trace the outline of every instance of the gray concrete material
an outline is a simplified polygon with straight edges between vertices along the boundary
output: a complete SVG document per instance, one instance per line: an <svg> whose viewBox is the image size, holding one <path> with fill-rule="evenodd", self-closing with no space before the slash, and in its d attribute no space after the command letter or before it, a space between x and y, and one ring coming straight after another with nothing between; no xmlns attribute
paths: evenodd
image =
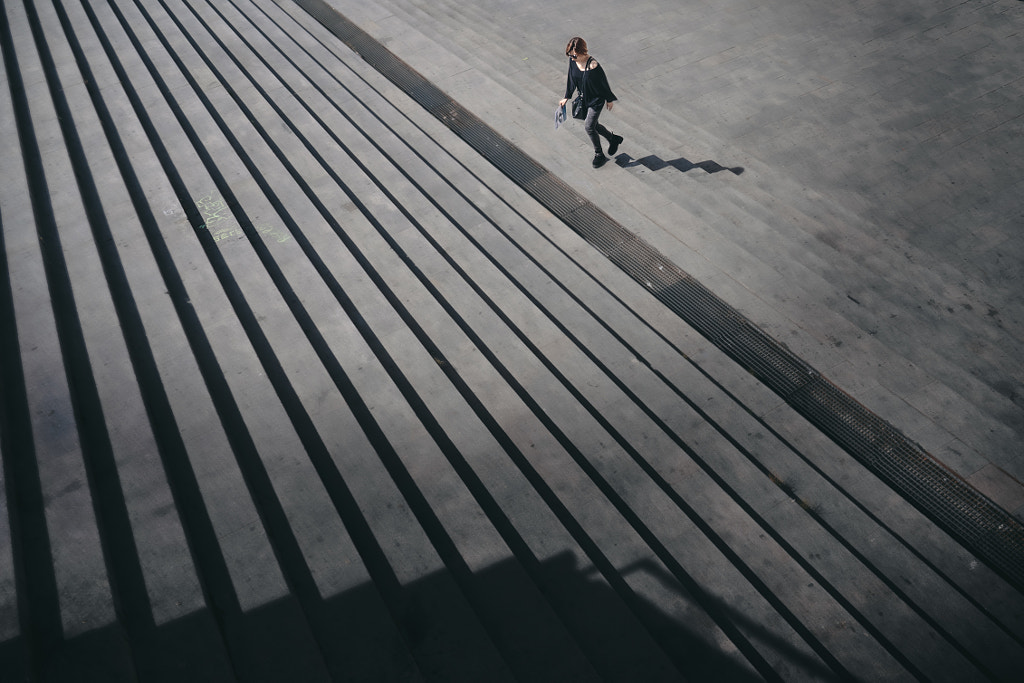
<svg viewBox="0 0 1024 683"><path fill-rule="evenodd" d="M698 485L694 491L689 491L688 486L676 485L684 493L688 501L710 518L723 517L729 519L730 529L726 534L740 542L739 547L743 547L741 539L746 538L753 538L757 534L751 534L736 527L736 515L732 515L713 512L715 506L711 500L701 495L701 491L706 491L707 487ZM774 522L785 530L785 534L795 540L798 547L806 548L809 543L814 543L813 539L820 537L794 520L788 520L779 517L777 513L769 515L774 518ZM757 506L767 506L770 511L778 511L780 501L771 502L771 496L766 500L761 500L755 493L745 490L744 498L758 501ZM721 473L728 473L730 468L721 458L715 458L716 470ZM740 550L744 556L758 555L758 551L753 548ZM850 581L855 574L851 572L851 568L848 564L847 574L843 577L843 581ZM821 556L819 554L802 550L801 554L812 558ZM735 478L742 482L749 477L739 472ZM690 436L699 442L704 440L691 431ZM855 589L854 593L859 594L863 592ZM784 596L784 590L777 593ZM780 492L776 489L776 498ZM779 563L777 559L773 564Z"/></svg>
<svg viewBox="0 0 1024 683"><path fill-rule="evenodd" d="M966 374L962 374L957 377L955 376L948 379L953 380L958 386L965 387L975 382L976 381ZM939 360L936 358L926 358L927 362L925 362L926 367L928 367L933 374L942 370L941 364L946 361ZM976 446L983 452L988 452L994 447L999 450L999 446L995 444L990 444L985 441L975 437ZM500 70L496 68L488 70L486 74L480 73L480 80L485 81L487 77L492 76L495 78L503 78L499 74L504 74L505 70L504 69ZM543 32L527 37L526 40L531 42L532 44L539 45L543 44L544 32ZM467 93L459 92L457 96L471 104L475 101L474 98ZM508 79L515 79L517 74L521 74L521 72L513 70L512 72L513 76L504 76ZM476 58L478 62L485 62L488 56L480 55ZM977 395L977 389L971 389L967 395ZM604 49L622 49L623 46L614 45L616 46L614 48L610 47ZM499 32L496 36L496 41L501 42L501 35ZM494 52L504 55L504 52L500 49L494 50ZM481 90L486 91L488 87L484 87L480 88L477 88L477 91ZM863 367L863 360L858 361L858 366ZM842 196L842 191L838 191L835 195ZM458 43L458 36L455 36L454 40ZM975 323L973 320L970 325L975 327ZM421 22L420 26L424 26L426 22ZM499 14L501 14L500 10L497 14L492 13L492 16ZM946 330L948 326L945 325L942 330ZM869 124L873 126L877 128L877 124ZM851 206L859 207L859 204L855 204ZM510 62L513 60L509 58L506 62ZM808 113L813 115L813 109ZM859 87L866 87L862 83ZM546 27L544 31L550 31ZM806 180L806 174L802 180ZM941 365L935 365L937 361ZM461 96L464 94L468 96L465 97ZM991 291L991 286L989 286L989 291ZM1005 439L1000 442L1005 443ZM1006 450L1004 446L1001 450ZM970 474L970 472L966 472L965 474ZM359 10L351 10L356 12ZM467 34L471 32L463 32ZM475 85L479 85L478 81ZM995 284L996 288L999 285ZM950 338L955 340L955 337ZM520 47L519 51L522 51ZM944 338L947 335L943 335ZM992 391L989 388L988 391Z"/></svg>
<svg viewBox="0 0 1024 683"><path fill-rule="evenodd" d="M477 536L476 541L478 543L479 543L479 539ZM470 535L470 538L474 537L474 535ZM246 268L242 268L243 272L245 269ZM464 648L467 645L463 645ZM450 606L451 608L451 605Z"/></svg>
<svg viewBox="0 0 1024 683"><path fill-rule="evenodd" d="M12 483L10 476L0 468L0 540L0 592L0 642L16 641L20 633L18 597L15 581L16 577L10 519L13 499L8 493ZM15 127L10 98L5 98L0 105L0 145L11 153L20 148L13 134ZM16 177L23 171L16 163L6 163L0 174L0 186L20 187ZM21 218L16 216L6 197L0 200L0 222L5 232ZM10 443L11 435L0 433L0 463L9 462L11 457L3 455L3 443ZM7 69L3 68L4 82L0 87L7 89ZM9 662L5 657L4 666L14 666L13 657ZM4 57L0 54L0 65Z"/></svg>
<svg viewBox="0 0 1024 683"><path fill-rule="evenodd" d="M61 352L36 228L46 217L37 217L30 204L29 180L24 173L4 187L4 208L13 221L4 223L12 228L5 236L6 255L19 322L18 331L28 392L28 403L35 447L47 456L39 462L42 491L47 500L46 515L51 541L55 579L62 593L61 615L64 628L74 634L111 623L114 617L105 567L87 487L81 449L76 435L74 411L66 377L62 370ZM37 137L27 144L59 136L52 107L48 100L44 83L37 82L25 93L34 116L38 116ZM15 42L18 62L37 63L30 34L22 32ZM24 21L15 14L9 21L23 25ZM67 198L69 193L58 190L55 196ZM42 190L37 177L34 182L38 192ZM58 179L50 176L48 183Z"/></svg>
<svg viewBox="0 0 1024 683"><path fill-rule="evenodd" d="M196 464L201 486L208 489L206 497L210 506L220 509L227 517L213 513L215 523L228 544L247 549L265 557L269 555L269 548L259 549L259 531L250 540L237 545L248 533L235 533L251 527L258 516L249 503L243 482L231 475L232 464L217 457L204 457L198 454L205 451L211 455L229 453L227 443L218 439L217 414L215 407L204 400L206 391L196 391L203 381L188 359L188 343L174 329L167 329L165 321L175 319L168 309L166 293L159 289L151 293L150 306L141 309L155 314L149 319L153 337L162 341L154 346L159 364L167 369L164 375L170 399L186 442L197 455ZM275 571L262 569L260 581L251 581L252 561L243 559L231 564L239 574L236 582L243 604L260 604L281 594L284 589L279 577L275 580ZM215 283L210 274L202 274L193 267L181 267L178 272L188 276L193 293L191 297L200 312L209 308L216 312L214 318L204 317L212 330L222 326L216 322L229 307L226 301L217 300ZM173 190L164 183L163 187L152 187L158 203L154 213L161 218L172 237L167 244L174 252L184 245L174 229L179 228L174 208L165 208L158 198L174 196ZM153 161L146 161L149 150L135 149L132 154L134 162L147 166L160 167ZM122 240L138 241L142 236L127 230L130 224L124 224ZM198 254L179 256L181 264L198 263ZM231 357L239 347L233 347L225 355ZM255 591L259 596L250 600L249 591ZM146 271L135 271L140 279ZM165 311L162 316L157 313L161 307ZM151 278L155 263L148 272ZM151 176L149 182L154 184L155 178ZM267 587L269 594L259 587Z"/></svg>
<svg viewBox="0 0 1024 683"><path fill-rule="evenodd" d="M308 509L308 519L304 529L310 537L315 536L317 553L327 553L326 557L315 559L307 556L311 572L321 578L319 584L322 593L329 594L369 578L362 572L353 577L350 567L355 568L352 549L331 539L325 532L329 523L337 523L337 517L323 508L318 512L308 507L315 489L310 489L310 482L318 478L311 472L299 477L300 467L283 462L269 471L284 501L303 501L300 506ZM299 396L300 400L313 402L316 412L323 411L316 421L324 426L330 418L331 403L337 400L333 387L325 383L327 397L320 395L323 390L317 388L319 382L308 376L317 372L316 367L309 367L314 355L296 335L290 340L282 340L282 328L288 326L285 320L274 321L273 316L285 308L283 303L270 300L265 291L258 303L252 298L255 316L267 321L269 342L278 349L277 356L303 392L312 391L316 396ZM246 265L236 259L228 259L228 265L236 273L258 273L260 268L252 264ZM343 569L348 575L341 586L336 579L329 585L324 583L330 573L337 573ZM286 478L302 490L293 492L279 488ZM478 643L478 659L485 660L486 643ZM449 596L444 601L451 610L457 602L457 597ZM302 448L280 449L280 453L302 453ZM290 526L300 533L303 529L294 519L290 519ZM239 241L232 246L232 251L244 249L245 242ZM280 425L281 419L270 418L267 426ZM465 642L458 645L465 648L473 647ZM448 637L440 634L439 641L444 642ZM251 206L254 202L243 202Z"/></svg>
<svg viewBox="0 0 1024 683"><path fill-rule="evenodd" d="M799 429L799 421L789 417L769 421L775 431L794 452L779 451L774 459L765 461L783 482L792 482L798 495L817 475L839 483L839 494L873 518L881 529L881 533L868 526L847 537L866 551L874 548L889 552L901 546L909 551L939 574L947 586L981 605L986 612L998 615L998 620L1007 625L1012 633L1020 622L1020 613L1006 604L1007 594L993 588L992 577L971 554L957 544L946 534L935 529L916 509L897 497L874 477L865 475L828 440L813 431ZM821 503L831 497L808 493L807 502L828 517L829 506ZM794 460L794 455L814 469L812 474L792 466L800 460ZM914 580L900 570L901 581ZM838 515L831 523L839 527ZM784 407L778 411L784 413L789 409Z"/></svg>
<svg viewBox="0 0 1024 683"><path fill-rule="evenodd" d="M556 517L552 515L541 499L537 499L535 490L505 458L494 459L502 450L483 429L467 419L470 410L461 406L458 397L447 402L451 407L437 416L458 448L456 463L463 458L477 471L500 505L497 511L488 505L484 511L496 523L506 516L519 533L503 528L502 535L515 546L526 542L543 559L563 550L576 548L576 544ZM427 457L423 450L424 436L408 442L416 434L410 429L405 429L404 440L396 440L395 445L416 477L424 481L439 513L449 521L449 528L457 530L471 525L480 527L475 534L474 548L468 558L475 566L485 566L494 556L477 556L487 544L480 544L492 531L481 536L488 524L476 514L466 514L464 496L438 495L437 487L451 488L444 481L428 474L438 472L437 456ZM416 344L396 344L406 351L395 358L405 367L405 374L411 382L435 392L444 390L445 383L424 382L422 368L437 368L432 358L417 359L412 353ZM573 597L571 592L565 596L547 595L561 613L561 618L579 629L576 617L565 613L564 599ZM613 639L617 633L633 641L638 637L628 632L636 627L626 620L620 629L608 628L600 637ZM524 433L524 428L511 409L504 412L517 426L518 433ZM543 449L543 444L535 436L529 448ZM652 658L649 667L660 658L653 650L647 654ZM583 550L576 549L573 554L581 559L587 556ZM411 426L417 426L416 416L412 416ZM594 660L595 664L604 666L600 657ZM475 496L486 500L478 489ZM520 532L526 537L515 541ZM507 396L504 405L510 405Z"/></svg>
<svg viewBox="0 0 1024 683"><path fill-rule="evenodd" d="M20 633L18 597L15 579L14 554L13 550L7 489L7 478L3 477L3 487L0 491L0 569L4 578L0 582L0 638L0 642L7 642L17 639Z"/></svg>
<svg viewBox="0 0 1024 683"><path fill-rule="evenodd" d="M620 470L616 470L616 475L615 479L620 482L634 481L634 479L630 477L624 472ZM595 444L587 444L583 443L582 448L583 452L588 453L594 453L600 450ZM609 411L614 414L618 411L615 410ZM660 536L665 537L664 533L660 534ZM646 497L641 494L641 498ZM629 485L625 486L629 489Z"/></svg>
<svg viewBox="0 0 1024 683"><path fill-rule="evenodd" d="M157 444L149 425L146 407L132 373L132 363L121 332L122 324L135 324L124 317L132 314L131 296L125 291L121 266L124 260L108 248L103 255L103 266L88 243L105 244L110 225L137 221L121 189L111 151L105 144L102 130L91 108L79 105L74 114L74 125L89 160L85 184L95 184L96 196L89 200L106 207L101 217L95 215L101 207L92 207L96 232L90 235L85 223L68 224L61 237L66 250L75 254L69 261L69 272L77 297L77 306L85 313L84 332L102 410L106 418L114 458L119 467L121 486L137 541L136 547L155 619L158 625L201 608L205 603L188 555L187 545L158 454ZM84 95L64 86L63 95L71 100ZM119 301L111 301L104 296L108 288ZM52 35L58 35L59 26L53 26ZM108 287L96 285L107 279ZM71 249L72 241L82 245ZM72 68L73 61L63 66Z"/></svg>
<svg viewBox="0 0 1024 683"><path fill-rule="evenodd" d="M521 430L521 427L520 428Z"/></svg>
<svg viewBox="0 0 1024 683"><path fill-rule="evenodd" d="M845 670L893 679L920 671L940 679L1004 676L1020 662L1020 596L653 298L290 3L253 3L167 2L188 27L196 53L158 2L118 2L168 88L168 101L105 3L97 8L141 100L127 100L113 69L97 64L126 157L107 155L101 132L82 123L111 231L146 336L124 347L111 310L88 321L89 339L115 335L97 382L110 401L150 400L110 429L128 445L168 449L151 401L161 390L202 496L174 498L191 548L167 544L156 526L134 526L140 546L169 549L166 581L187 583L190 565L206 583L217 577L213 555L224 555L238 603L212 631L239 678L287 679L310 661L309 676L415 679L568 677L670 680L680 675L828 679ZM581 142L571 129L551 137L548 98L523 87L510 109L522 147L578 178L584 191L741 303L788 341L794 317L809 315L793 345L952 456L965 426L943 424L960 395L945 385L915 396L935 380L864 331L848 289L824 290L832 251L798 249L801 240L837 230L837 208L819 222L804 192L741 191L748 178L686 166L608 168L620 181L573 167ZM448 72L489 45L488 15L477 7L421 3L415 56L436 65L439 82L479 88L475 72ZM960 457L982 486L1013 506L1016 494L990 460L971 450ZM713 135L700 134L701 154L629 150L637 156L747 164L747 158L721 154ZM427 27L434 11L472 27L463 48L449 52ZM496 14L523 47L538 39L526 27L541 4L517 3ZM702 62L719 80L752 76L757 61L724 55ZM505 85L564 77L517 57ZM116 465L127 486L158 474L160 464L133 457ZM402 38L409 25L378 3L356 9ZM196 81L187 80L142 17L150 11ZM155 370L134 377L121 361L134 346L147 347ZM142 177L130 193L96 161L128 164ZM758 96L787 98L813 85L797 82L762 84ZM97 284L96 301L119 300L94 265L75 281ZM17 263L19 301L48 290ZM26 180L17 177L2 206L5 246L11 248L8 217ZM771 251L776 211L801 225ZM685 213L702 249L663 228ZM757 8L686 17L742 24ZM752 277L742 283L721 266L742 254ZM164 637L210 614L202 610L157 628ZM283 636L244 667L262 632ZM98 247L82 237L70 262L77 268ZM757 225L749 241L709 225ZM655 49L672 24L633 37ZM753 35L752 56L774 48L773 34ZM759 291L792 278L803 284L788 294ZM245 65L238 71L212 39L215 33ZM195 508L218 533L203 543ZM205 599L218 611L225 595L204 585ZM531 110L543 111L544 135L526 120ZM861 231L856 248L868 253L878 241ZM648 17L682 12L651 1ZM698 62L703 40L696 29L687 38ZM60 158L59 136L50 136L47 159ZM827 19L842 24L849 14L835 6ZM91 44L88 58L105 62L107 52ZM489 107L503 99L483 92L476 100ZM317 648L317 642L350 642L349 648ZM864 376L863 357L882 370ZM22 305L17 324L32 324ZM47 380L37 370L31 392ZM805 270L789 262L804 253Z"/></svg>
<svg viewBox="0 0 1024 683"><path fill-rule="evenodd" d="M137 596L133 596L125 587L125 585L119 586L120 598L120 603L127 614L142 606L142 602ZM131 467L126 465L121 473L122 481L130 480L131 474ZM116 557L121 550L117 547L117 543L124 543L119 539L111 542L113 549L109 551L112 556ZM180 599L175 606L182 607L187 601L186 596L183 594L178 596ZM158 503L160 499L156 496L147 496L146 502L150 504ZM135 458L132 466L137 467L146 465L141 458ZM139 560L143 560L150 554L143 550L139 550ZM173 564L169 562L159 568L163 570L173 570ZM151 532L146 535L151 537L155 540L160 538L160 533ZM89 215L94 227L97 222L102 220L93 215ZM184 572L179 576L174 577L178 580L187 578L187 572ZM105 508L101 501L98 507L105 510L105 515L109 516L110 512ZM96 492L96 497L101 498L111 494L106 493ZM166 619L166 615L160 614L156 615L158 621ZM147 662L141 667L151 666L155 666L155 663ZM151 467L153 475L159 472L159 466L155 469ZM123 578L125 572L121 571L121 576L118 578ZM66 115L61 118L66 121L68 120ZM129 419L125 421L126 426L130 423ZM97 239L98 242L105 242L106 240ZM188 610L189 606L186 605L183 609ZM109 518L106 525L110 525ZM95 425L91 428L95 431ZM179 557L182 555L179 549ZM152 582L150 581L150 586L152 589ZM165 593L165 598L169 593ZM138 637L136 633L132 635ZM171 571L172 575L175 572ZM174 519L172 517L167 519ZM122 290L121 294L124 294Z"/></svg>
<svg viewBox="0 0 1024 683"><path fill-rule="evenodd" d="M737 430L737 432L735 433L741 434L742 432Z"/></svg>
<svg viewBox="0 0 1024 683"><path fill-rule="evenodd" d="M259 591L272 583L275 576L281 581L271 554L266 551L260 560L258 554L249 556L243 563L241 578L240 592L247 603L253 588ZM231 481L229 461L227 471L214 474L212 479L207 477L217 471L215 467L210 469L216 458L201 458L201 468L204 483L213 487L211 494L211 505L222 509L227 506L242 507L249 502L244 486L234 493L223 490L225 484ZM226 553L231 559L240 556L233 550L246 546L252 548L254 540L259 541L258 525L252 525L257 516L250 508L243 525L250 530L244 533L233 533L234 529L222 535ZM197 433L208 442L203 447L213 447L211 454L230 454L230 449L224 443L218 448L216 443L209 443L209 437L216 434L216 427L212 431L207 427ZM216 419L216 409L212 407L204 410L193 401L193 406L198 409L198 413L209 419ZM200 295L200 299L209 299L216 289L208 289ZM183 422L186 427L190 426L187 419ZM259 575L258 581L251 580ZM258 605L264 600L258 598ZM222 490L216 491L219 486ZM254 536L250 532L256 532ZM253 550L259 551L258 547Z"/></svg>
<svg viewBox="0 0 1024 683"><path fill-rule="evenodd" d="M314 577L324 588L325 593L336 593L339 589L337 573L334 569L347 568L353 570L358 570L358 564L351 561L343 562L330 562L331 571L323 571L323 563L319 561L319 551L309 551L310 546L307 542L307 552L310 556L310 563ZM271 554L267 553L259 560L254 562L252 557L247 564L246 570L250 577L259 574L263 574L269 579L274 579L276 564ZM322 512L324 505L322 498L318 501L321 513L317 513L316 534L322 538L326 537L328 529L332 530L336 539L339 523L335 520L334 525L330 524L331 516L323 517ZM307 492L301 495L293 495L285 496L286 501L300 503L296 512L296 506L291 505L289 511L292 515L299 514L303 511L313 509L311 504L316 498ZM244 539L247 535L227 533L221 536L230 556L232 546L238 547L238 543L232 543L231 538ZM291 527L299 531L300 540L308 540L313 534L307 532L310 525L306 523L296 523ZM323 545L332 552L342 552L351 543L341 542ZM341 582L341 588L360 583L365 579L365 573ZM289 479L285 475L279 478L280 485L284 486ZM266 439L262 439L261 447L272 450ZM233 496L247 502L246 494L240 492L241 496ZM281 450L293 452L300 450L293 447ZM255 517L255 513L250 513L249 527ZM280 433L280 426L275 425L273 429ZM262 579L254 583L266 584ZM240 351L240 347L235 347L234 352ZM242 583L251 583L248 578ZM304 482L301 488L305 489L307 486ZM252 472L252 466L249 464L249 471ZM252 396L261 392L253 392ZM210 416L215 413L211 409ZM230 451L225 447L224 451Z"/></svg>

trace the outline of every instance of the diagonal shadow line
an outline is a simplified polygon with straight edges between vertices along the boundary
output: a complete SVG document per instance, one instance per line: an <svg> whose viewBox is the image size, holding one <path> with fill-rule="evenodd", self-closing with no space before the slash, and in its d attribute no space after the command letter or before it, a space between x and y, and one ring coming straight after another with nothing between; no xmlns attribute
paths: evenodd
<svg viewBox="0 0 1024 683"><path fill-rule="evenodd" d="M539 405L534 404L532 399L524 388L518 384L515 377L501 363L497 358L490 355L486 344L479 340L471 328L463 323L457 313L447 305L443 304L449 310L449 314L464 328L464 332L474 340L475 345L488 359L491 363L521 397L524 402L544 421L543 411ZM589 467L585 457L576 448L568 437L556 426L550 422L544 422L549 430L559 438L563 445L573 456L590 474L591 478L600 483L604 479ZM435 248L469 284L483 300L490 301L489 297L471 282L471 278L453 261L446 255L441 247L433 241L428 232L419 226L420 231L424 234L424 238L433 244ZM588 408L595 418L620 444L627 451L637 460L643 460L606 420L605 421L595 408ZM450 379L466 396L471 405L476 406L481 415L481 419L487 422L488 418L485 414L485 409L481 406L477 406L470 395L471 391L467 387L463 387L461 378L453 375L449 365L444 364L445 373L451 375ZM546 361L543 353L538 349L534 348L530 340L520 335L520 341L533 351L536 356L542 360L555 377L559 378L562 383L572 391L569 382L550 363ZM491 302L494 311L511 329L515 329L515 325L505 317L501 310ZM429 289L440 302L443 298L440 292L434 291L428 278L421 276L425 286ZM603 489L612 500L617 500L617 496L605 482ZM639 528L644 526L642 522L635 518L628 512L623 513ZM679 506L692 517L696 516L683 501L678 501ZM767 599L785 614L786 609L769 595ZM441 206L436 207L454 224L458 224L457 220L446 213ZM575 398L584 406L589 406L588 402L580 395L574 394ZM743 570L744 563L736 557L732 557L733 563ZM804 630L801 634L810 642L815 642L815 638ZM497 437L501 441L500 428L495 424L491 426ZM744 574L758 586L756 578L747 570ZM510 443L506 443L506 452L514 452L515 445ZM716 538L715 534L705 527L701 527L710 538ZM393 203L397 206L402 207L399 199L389 194ZM802 626L794 619L790 619L795 629L800 630ZM410 261L407 266L414 272L418 272L415 265ZM647 534L649 542L657 547L658 543ZM396 243L393 247L397 253L403 253ZM409 220L418 225L414 217L408 214ZM841 669L839 662L832 661L833 666ZM763 586L759 586L762 593L767 593ZM388 193L388 189L381 187L382 192ZM440 354L440 350L435 348L434 353ZM626 505L620 501L620 508ZM828 657L826 652L822 657Z"/></svg>
<svg viewBox="0 0 1024 683"><path fill-rule="evenodd" d="M465 462L458 463L454 462L464 478L474 491L477 498L488 503L483 507L489 510L488 515L501 517L501 510L496 503L487 497L486 491L481 482L475 480L471 470L468 470ZM436 438L444 444L446 452L452 454L448 457L461 461L461 458L455 450L455 445L449 442L443 436L443 432L439 431L436 428L432 431L437 434ZM506 538L513 548L523 545L520 543L516 543L508 536L510 532L514 537L515 531L510 528L506 520L495 519L495 523L501 528L505 528ZM420 409L418 412L425 421L425 424L434 424L427 412L425 405L420 405ZM467 398L472 404L473 398L471 392L465 391L465 387L463 387L464 392L467 396ZM411 402L418 400L411 388L409 394ZM436 357L441 357L439 349L434 348L432 352ZM391 197L392 201L398 206L400 206L396 198ZM518 553L520 560L526 561L521 552ZM429 338L424 337L424 343L429 345ZM415 222L415 218L410 215L406 215L409 219ZM379 348L376 351L379 355L385 352ZM341 141L336 139L336 142L343 147L345 146ZM410 325L415 327L415 323L410 317ZM401 384L400 378L395 378L395 381ZM315 260L315 255L310 255L311 259ZM358 202L354 197L352 202ZM382 186L382 191L387 191ZM401 306L397 302L395 306ZM501 439L500 433L497 438ZM369 174L369 169L365 171ZM301 179L297 177L298 182ZM296 131L297 135L300 132Z"/></svg>
<svg viewBox="0 0 1024 683"><path fill-rule="evenodd" d="M21 671L26 679L38 679L44 670L46 657L53 644L60 641L63 631L55 567L52 561L52 549L46 523L43 489L36 461L36 453L16 319L13 289L7 256L6 230L0 206L0 438L5 491L7 496L16 591L18 600L19 646L11 652L0 652L0 662L15 676ZM25 99L16 95L25 91L6 11L0 7L0 46L7 75L10 101L14 112L19 140L35 138L30 114ZM26 175L31 183L39 167L30 163L26 168Z"/></svg>
<svg viewBox="0 0 1024 683"><path fill-rule="evenodd" d="M13 556L21 648L15 648L13 654L0 653L0 666L16 678L20 669L25 680L40 678L47 651L63 636L57 584L44 511L43 493L36 458L27 393L20 353L11 284L5 251L4 226L0 217L0 442L3 454L2 462ZM7 41L0 35L0 42L6 49Z"/></svg>
<svg viewBox="0 0 1024 683"><path fill-rule="evenodd" d="M289 225L290 229L298 242L307 252L307 257L314 263L324 279L355 323L369 346L406 396L418 415L457 470L462 473L464 479L473 479L472 471L457 447L444 432L440 424L431 413L429 407L421 400L412 384L402 375L402 371L371 328L362 321L353 303L345 294L341 283L337 282L323 265L322 261L296 225ZM521 538L515 538L516 533L507 519L495 519L494 523L506 536L506 540L517 553L517 559L527 565L537 564L536 559ZM374 183L379 182L347 146L313 110L303 103L308 112L350 157ZM493 518L502 516L500 505L489 499L482 481L470 481L466 483L475 494L477 499ZM300 67L292 61L287 51L278 45L249 17L236 8L292 66L301 71ZM308 192L310 188L305 180L297 174L275 143L267 138L267 144L274 148L282 162L292 170L294 180ZM373 270L369 261L355 254L372 278L384 290L386 285ZM411 324L415 323L393 293L385 291L384 295L390 299L399 311ZM383 232L382 227L357 197L351 196L353 203L361 207L369 221L373 222L377 229ZM318 156L306 137L302 135L302 131L292 128L298 139L302 139L307 148L329 169L329 165ZM324 214L325 218L340 232L340 226L335 225L323 206L309 193L310 198ZM235 28L238 38L252 51L259 55L259 50ZM327 170L328 175L344 189L343 180L332 170ZM284 85L296 99L302 100L286 81L278 75ZM397 206L401 205L383 186L378 186ZM437 360L443 358L439 348L432 348L431 353ZM263 9L256 7L267 19L283 30ZM283 120L287 120L285 113L272 104L273 109ZM358 124L338 108L349 123L359 129ZM270 97L254 79L253 84L266 98ZM224 20L228 21L226 17L208 1L208 5ZM277 72L264 58L260 57L270 71ZM351 250L355 251L356 245L346 242ZM327 93L314 86L328 100ZM324 361L330 366L337 363ZM406 214L409 219L415 221L410 215ZM424 332L423 338L429 339Z"/></svg>
<svg viewBox="0 0 1024 683"><path fill-rule="evenodd" d="M748 615L716 597L720 609L746 632L752 634L751 639L759 642L770 643L773 650L783 653L787 662L805 672L810 676L812 671L814 679L833 680L853 680L854 676L846 671L837 672L820 660L799 651L774 632L755 622ZM620 569L620 574L627 575L635 573L642 573L654 579L670 590L677 586L675 579L656 563L648 559L642 559ZM582 574L589 577L594 571L586 571Z"/></svg>
<svg viewBox="0 0 1024 683"><path fill-rule="evenodd" d="M905 662L904 660L904 664L907 665L909 665L909 662ZM397 202L397 199L393 199L393 201ZM870 629L870 625L866 626ZM478 346L483 346L480 344L478 344ZM410 216L410 220L414 220L411 218ZM883 641L884 643L884 639L882 639ZM340 145L340 140L339 143ZM451 219L450 216L449 218ZM876 635L878 635L877 633ZM442 210L442 212L443 212L443 211ZM396 248L396 250L397 250L397 249ZM410 267L411 267L411 266L410 265ZM507 322L507 321L506 320L506 322ZM493 361L492 360L492 362L493 362ZM454 381L454 380L453 379L453 381ZM628 450L628 447L627 448ZM897 654L897 656L898 656L898 655Z"/></svg>

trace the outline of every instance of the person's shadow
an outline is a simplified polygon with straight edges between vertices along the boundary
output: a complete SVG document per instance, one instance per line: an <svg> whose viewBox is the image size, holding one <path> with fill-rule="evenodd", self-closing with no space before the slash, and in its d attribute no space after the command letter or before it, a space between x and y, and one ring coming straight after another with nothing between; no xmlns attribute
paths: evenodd
<svg viewBox="0 0 1024 683"><path fill-rule="evenodd" d="M655 155L651 155L638 159L633 159L630 155L623 153L616 156L615 163L622 168L629 168L642 167L655 172L668 167L672 167L684 173L694 169L700 169L709 174L713 174L723 171L728 171L736 175L740 175L746 170L742 167L725 167L712 160L708 160L697 162L692 162L682 157L666 161Z"/></svg>

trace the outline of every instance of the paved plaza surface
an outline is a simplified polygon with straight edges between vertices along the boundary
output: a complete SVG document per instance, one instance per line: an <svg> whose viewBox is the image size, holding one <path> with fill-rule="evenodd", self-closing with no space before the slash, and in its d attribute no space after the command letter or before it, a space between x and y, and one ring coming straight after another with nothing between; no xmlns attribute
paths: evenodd
<svg viewBox="0 0 1024 683"><path fill-rule="evenodd" d="M0 477L0 681L132 681L1019 680L1024 664L1024 54L1024 2L594 0L575 9L532 0L11 0L0 15ZM601 121L626 141L598 171L580 122L552 123L565 83L565 43L585 36L619 99Z"/></svg>

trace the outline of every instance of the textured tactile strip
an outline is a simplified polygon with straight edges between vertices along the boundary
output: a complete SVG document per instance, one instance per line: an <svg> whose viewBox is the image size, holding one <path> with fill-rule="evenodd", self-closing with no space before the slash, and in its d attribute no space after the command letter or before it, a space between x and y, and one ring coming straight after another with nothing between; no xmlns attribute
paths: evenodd
<svg viewBox="0 0 1024 683"><path fill-rule="evenodd" d="M322 0L294 0L339 39L606 256L609 260L651 291L654 296L781 397L798 412L1014 585L1024 592L1024 526L890 425L848 395L635 235L561 181Z"/></svg>

